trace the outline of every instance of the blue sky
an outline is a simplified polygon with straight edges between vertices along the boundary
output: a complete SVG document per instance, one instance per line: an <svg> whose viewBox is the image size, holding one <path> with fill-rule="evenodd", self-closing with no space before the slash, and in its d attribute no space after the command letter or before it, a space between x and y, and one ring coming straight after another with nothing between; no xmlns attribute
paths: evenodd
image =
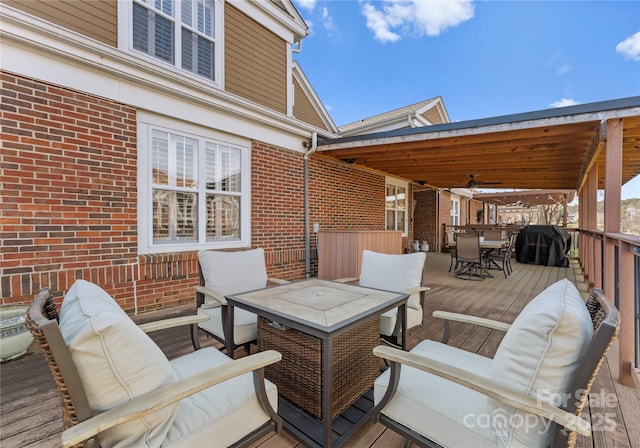
<svg viewBox="0 0 640 448"><path fill-rule="evenodd" d="M386 1L358 0L292 0L310 28L310 35L303 40L301 53L294 55L334 121L338 126L434 97L442 96L451 121L462 121L640 95L640 2L636 0L616 1L538 1L406 0ZM640 179L630 195L640 198Z"/></svg>

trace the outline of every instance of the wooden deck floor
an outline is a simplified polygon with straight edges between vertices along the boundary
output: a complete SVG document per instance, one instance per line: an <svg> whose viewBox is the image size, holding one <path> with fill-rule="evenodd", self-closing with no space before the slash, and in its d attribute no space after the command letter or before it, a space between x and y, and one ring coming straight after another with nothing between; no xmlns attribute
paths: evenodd
<svg viewBox="0 0 640 448"><path fill-rule="evenodd" d="M425 338L440 340L442 336L442 324L430 316L435 309L461 312L511 322L528 302L547 286L561 278L568 278L586 292L576 267L558 268L514 263L515 273L506 280L498 271L495 279L473 282L458 279L448 272L449 254L430 254L427 259L430 290L425 308L425 326L410 335L408 342L409 348ZM22 447L58 447L62 426L57 393L44 359L35 346L22 358L0 365L0 444L3 448ZM612 361L604 364L592 391L590 412L595 431L592 438L579 437L578 446L600 448L640 448L640 391L620 385L617 381L617 355L615 351L609 357ZM492 357L501 339L499 332L459 324L452 326L451 345ZM399 436L379 424L368 424L361 428L348 446L374 448L401 447L403 442ZM153 337L171 359L191 350L190 341L186 330L159 332ZM254 446L262 448L284 448L302 446L286 432L267 436ZM204 345L212 345L210 338Z"/></svg>

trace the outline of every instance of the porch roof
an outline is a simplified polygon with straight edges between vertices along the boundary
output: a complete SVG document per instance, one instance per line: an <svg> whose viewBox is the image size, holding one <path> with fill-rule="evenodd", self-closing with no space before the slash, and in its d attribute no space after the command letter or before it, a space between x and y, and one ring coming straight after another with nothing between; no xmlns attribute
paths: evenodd
<svg viewBox="0 0 640 448"><path fill-rule="evenodd" d="M318 141L318 152L322 154L414 181L418 184L438 188L467 187L472 174L476 181L491 182L494 188L580 190L590 168L596 163L599 167L598 188L604 188L604 150L606 138L606 120L623 118L623 149L622 180L623 184L640 174L640 96L475 120L412 128L333 139L326 139Z"/></svg>

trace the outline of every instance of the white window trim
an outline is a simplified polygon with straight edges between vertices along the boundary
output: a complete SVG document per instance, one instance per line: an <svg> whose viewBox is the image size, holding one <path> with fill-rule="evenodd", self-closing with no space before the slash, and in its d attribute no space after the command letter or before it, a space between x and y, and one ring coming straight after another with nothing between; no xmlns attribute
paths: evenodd
<svg viewBox="0 0 640 448"><path fill-rule="evenodd" d="M385 228L386 226L386 186L389 184L404 188L406 197L405 200L405 213L404 228L402 231L402 236L404 237L408 236L408 229L410 216L409 212L410 207L409 200L409 187L408 182L397 179L396 178L386 177L385 180Z"/></svg>
<svg viewBox="0 0 640 448"><path fill-rule="evenodd" d="M180 48L175 48L175 63L173 64L167 62L140 51L133 49L133 35L132 31L133 17L133 6L134 0L118 0L118 48L127 53L151 63L158 64L171 69L182 76L188 77L196 81L205 82L224 90L223 70L224 56L224 43L223 39L224 33L224 2L221 0L214 0L215 27L214 76L214 80L209 79L187 70L183 69L178 65L180 60Z"/></svg>
<svg viewBox="0 0 640 448"><path fill-rule="evenodd" d="M457 223L453 223L450 225L454 225L459 226L461 221L460 220L460 206L461 204L460 197L451 195L451 202L456 203L457 203L456 214L453 214L454 208L455 207L451 207L450 214L450 222L452 216L456 216L457 218Z"/></svg>
<svg viewBox="0 0 640 448"><path fill-rule="evenodd" d="M251 144L249 140L239 138L199 126L146 113L139 113L137 131L138 141L137 145L138 159L138 254L147 254L183 252L212 249L246 248L251 246ZM151 143L151 133L153 129L157 129L191 137L231 146L242 150L241 207L240 239L206 242L204 228L199 213L198 232L200 241L176 243L166 243L154 244L153 240L152 193L153 193L151 172L152 168Z"/></svg>

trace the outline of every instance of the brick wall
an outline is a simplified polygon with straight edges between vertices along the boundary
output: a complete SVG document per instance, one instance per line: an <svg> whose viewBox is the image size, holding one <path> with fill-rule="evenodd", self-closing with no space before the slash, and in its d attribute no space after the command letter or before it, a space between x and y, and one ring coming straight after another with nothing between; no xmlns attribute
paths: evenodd
<svg viewBox="0 0 640 448"><path fill-rule="evenodd" d="M321 229L330 230L356 229L373 230L385 230L385 176L380 174L358 168L326 157L316 156L311 159L310 168L310 213L312 223L319 223Z"/></svg>
<svg viewBox="0 0 640 448"><path fill-rule="evenodd" d="M268 272L270 276L286 279L295 279L304 278L305 274L304 211L303 175L303 158L301 154L290 151L285 151L263 143L254 143L252 157L252 246L264 248Z"/></svg>
<svg viewBox="0 0 640 448"><path fill-rule="evenodd" d="M414 199L416 203L416 208L414 214L414 220L413 224L414 230L414 239L421 242L426 240L429 245L429 250L433 252L438 250L438 236L439 232L438 221L438 190L423 190L414 192ZM449 205L446 209L449 210Z"/></svg>
<svg viewBox="0 0 640 448"><path fill-rule="evenodd" d="M468 224L483 224L484 222L483 202L473 199L469 201L469 220Z"/></svg>
<svg viewBox="0 0 640 448"><path fill-rule="evenodd" d="M136 257L136 129L135 110L125 105L2 72L1 148L2 154L2 233L1 283L3 302L30 301L39 288L47 286L56 291L66 290L77 277L108 284L131 285ZM111 292L117 295L131 289L126 287Z"/></svg>
<svg viewBox="0 0 640 448"><path fill-rule="evenodd" d="M2 138L2 196L0 272L2 303L29 303L40 287L50 287L59 300L76 279L82 278L96 283L113 295L126 312L139 313L195 302L192 286L198 283L197 254L193 252L146 255L137 255L137 187L136 110L126 105L2 72ZM252 156L252 245L265 248L268 275L286 279L297 279L305 277L303 155L254 141ZM311 223L319 223L322 229L384 229L385 176L314 154L309 161ZM318 273L314 238L311 244L312 261L311 275Z"/></svg>

